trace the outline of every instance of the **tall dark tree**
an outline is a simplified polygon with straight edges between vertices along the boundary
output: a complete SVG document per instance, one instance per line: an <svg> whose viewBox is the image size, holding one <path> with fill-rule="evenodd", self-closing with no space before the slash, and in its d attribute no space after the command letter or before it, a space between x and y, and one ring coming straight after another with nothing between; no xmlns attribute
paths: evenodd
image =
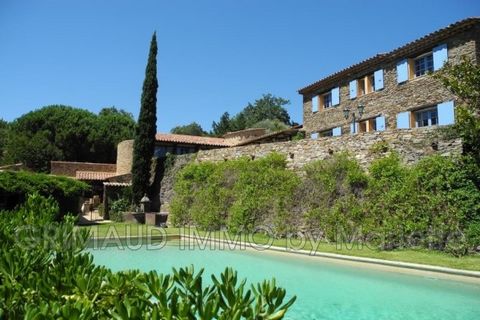
<svg viewBox="0 0 480 320"><path fill-rule="evenodd" d="M225 112L220 118L219 122L218 123L214 121L212 125L212 130L213 128L212 134L216 136L220 136L232 130L230 117L228 112Z"/></svg>
<svg viewBox="0 0 480 320"><path fill-rule="evenodd" d="M156 125L156 96L158 87L157 74L157 63L156 59L157 51L156 32L152 37L146 71L141 100L141 107L135 135L133 155L132 172L132 181L133 201L138 204L143 195L148 193L150 185L150 175L155 143Z"/></svg>
<svg viewBox="0 0 480 320"><path fill-rule="evenodd" d="M125 140L134 138L136 124L132 114L123 110L112 107L108 107L101 110L95 121L96 123L96 127L93 133L92 141L93 145L93 151L95 155L101 162L114 163L117 156L117 147L118 143Z"/></svg>

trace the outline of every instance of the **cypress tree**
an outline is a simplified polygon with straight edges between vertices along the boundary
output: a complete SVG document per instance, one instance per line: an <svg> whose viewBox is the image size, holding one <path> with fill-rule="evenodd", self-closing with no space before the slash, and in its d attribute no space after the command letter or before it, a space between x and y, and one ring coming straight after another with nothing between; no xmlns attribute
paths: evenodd
<svg viewBox="0 0 480 320"><path fill-rule="evenodd" d="M156 127L156 96L158 87L156 58L157 52L156 32L152 37L146 70L141 99L141 107L135 134L132 169L132 182L133 200L135 204L139 203L144 194L148 192L150 185L150 175L153 153L154 155Z"/></svg>

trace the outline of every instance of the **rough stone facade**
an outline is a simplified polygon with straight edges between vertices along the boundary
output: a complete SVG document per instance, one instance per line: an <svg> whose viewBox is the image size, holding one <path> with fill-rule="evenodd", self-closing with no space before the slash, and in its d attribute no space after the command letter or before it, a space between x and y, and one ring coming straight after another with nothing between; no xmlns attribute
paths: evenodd
<svg viewBox="0 0 480 320"><path fill-rule="evenodd" d="M173 191L173 187L175 180L175 175L186 165L195 159L195 154L176 155L174 162L168 165L165 169L164 174L160 183L160 212L169 212L169 204L174 195Z"/></svg>
<svg viewBox="0 0 480 320"><path fill-rule="evenodd" d="M126 140L119 143L117 149L117 174L120 175L131 173L132 164L133 158L133 148L134 140Z"/></svg>
<svg viewBox="0 0 480 320"><path fill-rule="evenodd" d="M382 63L373 65L368 69L355 73L350 73L333 84L327 81L324 87L318 87L313 90L307 89L300 90L303 95L303 109L304 129L308 136L312 133L330 129L336 127L342 127L342 134L349 134L351 119L345 120L343 113L344 108L350 108L354 109L359 105L365 106L365 112L361 120L382 116L386 117L386 130L396 129L396 115L401 112L410 111L431 106L447 101L455 100L454 96L437 80L428 74L407 81L401 84L397 84L397 75L396 66L398 61L408 58L413 58L432 50L436 45L447 44L448 50L448 62L454 64L459 62L463 56L467 57L478 63L480 56L480 26L477 22L477 25L468 30L437 43L431 43L429 49L425 49L425 46L414 46L415 42L412 44L412 48L407 56L397 56L393 54L387 58L378 58ZM384 69L384 89L376 91L351 99L349 93L349 82L363 77L380 69ZM312 112L312 98L327 92L334 87L340 87L340 104L323 110L321 105L318 112Z"/></svg>
<svg viewBox="0 0 480 320"><path fill-rule="evenodd" d="M60 175L72 177L76 177L76 171L101 172L107 172L116 173L116 164L93 163L81 162L56 161L51 161L51 174L56 175Z"/></svg>
<svg viewBox="0 0 480 320"><path fill-rule="evenodd" d="M243 130L234 132L230 132L224 135L223 138L227 141L233 144L246 140L259 137L266 134L266 129L262 128L251 128Z"/></svg>
<svg viewBox="0 0 480 320"><path fill-rule="evenodd" d="M434 154L447 155L453 155L462 153L462 144L460 139L444 140L435 128L416 128L412 129L399 129L380 132L370 132L353 135L344 135L336 137L325 137L314 140L310 139L295 141L249 145L238 147L198 151L196 161L225 161L245 156L253 159L265 156L272 152L277 152L286 155L288 168L299 169L311 161L326 159L336 152L346 151L356 158L363 167L367 167L380 153L394 150L399 153L405 163L413 163L425 156Z"/></svg>

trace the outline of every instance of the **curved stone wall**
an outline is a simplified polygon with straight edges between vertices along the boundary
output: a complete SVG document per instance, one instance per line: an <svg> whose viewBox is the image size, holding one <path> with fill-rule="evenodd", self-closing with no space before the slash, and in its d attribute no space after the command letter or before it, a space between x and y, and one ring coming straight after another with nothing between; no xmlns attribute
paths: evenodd
<svg viewBox="0 0 480 320"><path fill-rule="evenodd" d="M119 175L131 173L132 164L133 158L133 146L134 140L126 140L119 143L117 149L117 175Z"/></svg>

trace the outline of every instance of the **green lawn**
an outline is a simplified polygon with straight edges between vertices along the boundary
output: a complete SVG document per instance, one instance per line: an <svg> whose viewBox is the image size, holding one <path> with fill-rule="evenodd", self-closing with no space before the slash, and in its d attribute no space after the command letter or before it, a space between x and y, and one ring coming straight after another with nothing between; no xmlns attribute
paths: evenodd
<svg viewBox="0 0 480 320"><path fill-rule="evenodd" d="M420 249L381 251L363 246L363 247L348 245L339 245L322 242L307 241L303 244L296 240L288 243L286 239L275 239L259 234L253 236L249 235L242 237L242 239L260 244L270 243L276 246L293 248L294 247L300 247L305 250L311 250L315 247L317 252L322 252L381 259L439 266L460 269L480 271L480 254L457 258L445 253ZM101 238L118 236L122 237L127 236L139 236L158 235L164 232L171 235L185 234L205 236L207 233L193 229L187 230L175 228L168 228L164 229L145 225L122 223L114 223L83 227L91 230L92 236ZM210 238L227 238L233 239L236 237L220 232L210 233Z"/></svg>

